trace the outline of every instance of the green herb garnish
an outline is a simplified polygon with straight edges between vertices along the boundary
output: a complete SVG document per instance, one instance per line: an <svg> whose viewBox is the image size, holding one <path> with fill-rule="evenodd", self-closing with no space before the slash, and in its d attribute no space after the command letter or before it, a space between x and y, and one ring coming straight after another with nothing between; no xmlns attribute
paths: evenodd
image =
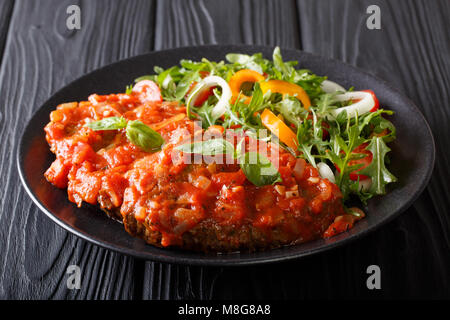
<svg viewBox="0 0 450 320"><path fill-rule="evenodd" d="M179 150L189 154L200 154L210 156L218 155L222 154L227 155L232 155L234 159L237 159L241 168L249 181L258 186L268 185L283 181L282 180L280 174L276 168L267 157L256 152L249 152L242 154L241 145L242 147L243 138L238 144L236 150L231 143L224 139L220 138L221 139L215 139L185 144L175 147L176 150Z"/></svg>
<svg viewBox="0 0 450 320"><path fill-rule="evenodd" d="M110 130L115 130L126 129L126 135L129 141L143 149L145 151L150 152L154 152L160 150L164 142L164 140L160 134L149 127L140 121L137 120L129 121L122 117L110 117L97 121L89 123L85 125L95 131Z"/></svg>
<svg viewBox="0 0 450 320"><path fill-rule="evenodd" d="M296 156L304 158L314 167L320 162L325 162L332 168L339 168L335 174L337 183L346 201L351 195L356 195L364 202L376 195L383 194L388 183L395 182L396 178L386 169L388 147L386 143L395 140L396 128L385 116L390 116L394 112L381 109L352 117L348 117L346 112L341 112L334 118L335 109L350 105L354 101L340 101L339 96L342 92L327 93L322 90L322 82L328 78L314 74L309 70L296 68L301 61L284 61L280 49L276 46L270 59L266 59L260 52L252 55L236 53L226 54L226 61L213 62L206 59L199 61L181 60L179 65L166 69L155 67L155 74L142 77L136 80L152 80L158 83L164 100L176 101L187 106L187 114L190 119L201 120L204 129L214 125L221 125L227 130L251 131L255 139L268 139L286 149ZM192 89L192 84L209 75L220 76L228 82L233 75L241 69L250 69L263 74L267 80L280 80L294 83L302 87L310 98L311 106L306 110L296 97L267 92L263 95L259 83L241 85L241 95L232 99L223 116L213 117L212 112L220 96L220 90L216 88L199 107L193 105L192 97L203 88L198 85ZM265 156L246 153L242 154L240 143L236 149L224 139L217 139L180 146L176 148L186 153L198 153L206 155L231 154L240 161L241 167L249 180L256 185L263 185L278 182L279 173ZM259 129L265 129L259 114L267 107L298 135L298 150L292 150L273 137L258 137ZM367 181L354 181L355 177L363 175L370 177L372 181L370 188L362 187L363 183L367 187ZM364 159L367 155L367 150L371 152L373 160L370 164L364 163ZM252 97L250 102L244 103L240 96L244 94ZM262 177L260 173L264 169L268 169L269 175ZM251 164L246 161L251 156L255 158ZM364 154L354 150L361 150L364 149ZM354 91L352 86L347 92Z"/></svg>
<svg viewBox="0 0 450 320"><path fill-rule="evenodd" d="M116 130L125 128L127 125L127 121L125 118L121 117L109 117L98 121L88 123L86 126L95 131L104 130Z"/></svg>
<svg viewBox="0 0 450 320"><path fill-rule="evenodd" d="M282 182L280 174L275 166L271 162L268 158L256 152L248 152L240 157L240 166L249 181L258 186L271 185L278 182Z"/></svg>

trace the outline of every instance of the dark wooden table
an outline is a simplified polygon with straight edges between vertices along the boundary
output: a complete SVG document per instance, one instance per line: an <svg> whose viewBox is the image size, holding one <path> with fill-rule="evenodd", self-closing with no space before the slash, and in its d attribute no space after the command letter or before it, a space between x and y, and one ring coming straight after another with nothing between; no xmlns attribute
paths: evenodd
<svg viewBox="0 0 450 320"><path fill-rule="evenodd" d="M69 0L1 0L0 5L0 127L2 140L0 152L0 298L15 299L199 299L222 298L388 298L403 297L450 298L450 152L450 0L419 1L263 0L168 0L136 1L104 0L83 1ZM171 265L136 260L92 245L68 233L49 220L32 202L22 187L17 173L15 157L20 132L35 110L58 89L87 72L118 60L150 51L189 45L238 43L267 45L296 48L348 62L375 74L396 86L419 106L432 128L437 145L437 161L430 185L412 207L392 222L357 242L329 252L293 262L257 267L233 268L209 268ZM381 268L381 290L368 290L366 286L366 267L374 263ZM67 30L67 7L72 4L81 5L81 30ZM367 6L377 4L381 10L381 30L369 30L366 26ZM66 268L73 263L81 267L81 290L68 290Z"/></svg>

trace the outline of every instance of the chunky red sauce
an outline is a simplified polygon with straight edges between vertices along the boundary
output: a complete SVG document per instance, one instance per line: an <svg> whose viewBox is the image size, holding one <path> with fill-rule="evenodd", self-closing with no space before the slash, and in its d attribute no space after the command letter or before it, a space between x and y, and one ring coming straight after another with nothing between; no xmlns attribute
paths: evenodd
<svg viewBox="0 0 450 320"><path fill-rule="evenodd" d="M88 101L61 104L50 115L51 122L45 127L47 140L57 157L45 174L48 181L60 188L68 188L69 200L80 206L85 202L99 206L106 210L116 210L125 219L130 215L150 230L161 232L160 245L182 245L184 234L200 225L215 227L220 226L236 228L246 225L266 236L274 236L285 244L305 241L338 233L353 225L353 220L346 218L341 199L341 193L337 186L326 179L320 178L317 170L301 159L297 159L288 152L280 150L278 169L284 182L261 187L257 187L249 182L237 163L227 164L206 163L188 164L174 147L184 143L193 135L205 133L197 130L193 122L185 117L185 107L172 102L144 102L137 94L92 95ZM128 141L123 130L109 131L94 131L86 127L85 123L113 116L122 116L129 120L140 120L160 133L166 142L160 152L147 153Z"/></svg>

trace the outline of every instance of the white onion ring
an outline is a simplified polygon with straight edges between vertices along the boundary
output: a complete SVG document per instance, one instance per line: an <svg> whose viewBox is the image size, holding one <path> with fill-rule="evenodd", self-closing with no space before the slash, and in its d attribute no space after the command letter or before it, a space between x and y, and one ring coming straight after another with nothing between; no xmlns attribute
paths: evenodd
<svg viewBox="0 0 450 320"><path fill-rule="evenodd" d="M327 93L333 93L337 91L346 92L345 88L344 88L335 82L328 80L324 80L321 85L322 90Z"/></svg>
<svg viewBox="0 0 450 320"><path fill-rule="evenodd" d="M232 92L227 82L222 78L218 76L209 76L202 79L202 80L193 91L191 95L187 98L187 105L194 104L196 99L198 95L206 90L208 90L212 87L218 86L222 88L222 93L220 99L211 111L211 115L216 118L218 118L223 115L226 111L227 107L229 106L229 102L232 96Z"/></svg>
<svg viewBox="0 0 450 320"><path fill-rule="evenodd" d="M346 111L349 118L355 117L356 114L361 115L368 113L375 106L375 102L372 95L368 92L360 91L356 91L354 92L348 92L336 96L337 101L361 100L357 102L345 107L335 109L331 111L332 116L336 118L341 112Z"/></svg>
<svg viewBox="0 0 450 320"><path fill-rule="evenodd" d="M336 183L335 177L333 172L329 166L325 163L323 162L321 162L317 164L317 168L321 177L324 179L328 179L330 182L335 183Z"/></svg>

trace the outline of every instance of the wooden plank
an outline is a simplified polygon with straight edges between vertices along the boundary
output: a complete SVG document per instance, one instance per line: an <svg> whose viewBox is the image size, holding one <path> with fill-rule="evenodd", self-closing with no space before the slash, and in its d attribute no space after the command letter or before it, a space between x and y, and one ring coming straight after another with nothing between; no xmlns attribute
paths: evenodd
<svg viewBox="0 0 450 320"><path fill-rule="evenodd" d="M206 44L229 44L242 43L249 44L278 45L284 47L299 47L298 23L295 12L295 1L253 0L229 0L225 1L207 0L160 0L157 2L155 36L155 50L182 46Z"/></svg>
<svg viewBox="0 0 450 320"><path fill-rule="evenodd" d="M5 44L10 22L10 17L11 17L14 5L14 1L10 0L8 1L4 1L0 2L0 62L1 64L1 59L3 55L4 47Z"/></svg>
<svg viewBox="0 0 450 320"><path fill-rule="evenodd" d="M450 191L446 177L450 176L448 146L449 129L446 124L450 118L450 110L447 106L450 100L450 19L450 3L446 1L348 1L298 0L298 10L303 46L304 50L345 61L369 71L397 87L414 101L428 120L436 140L437 152L436 166L430 185L414 205L400 217L374 234L343 250L349 253L350 258L340 258L340 266L332 272L332 278L345 274L349 283L356 283L359 277L347 270L361 271L368 262L380 265L383 275L388 275L383 280L384 287L381 293L382 297L449 297L449 271L450 266L449 247L450 218L448 214L450 207ZM381 8L381 30L369 30L366 26L366 8L373 3ZM355 296L366 297L368 291L360 288L354 292Z"/></svg>
<svg viewBox="0 0 450 320"><path fill-rule="evenodd" d="M80 299L112 299L139 297L141 278L135 279L142 265L133 259L92 245L66 232L52 222L33 204L21 186L16 169L15 156L19 134L34 110L55 91L70 81L93 69L112 62L150 50L152 45L154 1L112 1L108 0L90 1L53 1L49 0L35 1L16 1L10 25L3 61L0 72L0 103L3 118L0 133L3 139L0 149L0 173L3 178L0 193L0 240L2 251L0 258L0 298L19 299L75 298ZM80 4L82 13L81 30L69 31L66 26L66 8L73 4ZM66 284L67 279L66 268L74 263L81 268L81 290L68 290ZM3 1L0 12L4 16Z"/></svg>

